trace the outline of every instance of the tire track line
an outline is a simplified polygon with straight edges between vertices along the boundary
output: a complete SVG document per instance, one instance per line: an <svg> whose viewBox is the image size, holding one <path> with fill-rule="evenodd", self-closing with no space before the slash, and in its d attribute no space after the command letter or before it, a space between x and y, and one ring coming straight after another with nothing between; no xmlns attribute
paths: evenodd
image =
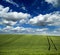
<svg viewBox="0 0 60 55"><path fill-rule="evenodd" d="M51 46L48 36L47 35L48 45L49 45L48 50L50 50Z"/></svg>
<svg viewBox="0 0 60 55"><path fill-rule="evenodd" d="M57 51L57 48L52 39L52 38L47 36L48 44L49 45L48 50L51 50L51 41L53 45L55 50Z"/></svg>
<svg viewBox="0 0 60 55"><path fill-rule="evenodd" d="M51 37L50 39L55 49L56 51L57 49L57 48L52 39Z"/></svg>

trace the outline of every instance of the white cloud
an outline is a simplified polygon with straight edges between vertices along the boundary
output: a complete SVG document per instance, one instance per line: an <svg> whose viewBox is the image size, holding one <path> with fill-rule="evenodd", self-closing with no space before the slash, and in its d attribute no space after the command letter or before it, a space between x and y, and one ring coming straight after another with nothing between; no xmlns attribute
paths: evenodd
<svg viewBox="0 0 60 55"><path fill-rule="evenodd" d="M5 7L1 5L0 6L0 20L1 20L0 24L11 25L17 24L15 23L19 21L20 23L18 24L22 23L22 24L26 22L31 16L30 14L26 13L18 12L14 12L10 11L10 8L8 7L3 8Z"/></svg>
<svg viewBox="0 0 60 55"><path fill-rule="evenodd" d="M16 12L7 12L9 13L5 13L5 14L1 16L4 18L8 20L14 20L12 21L19 20L26 19L30 17L30 15L26 13L18 12L20 13Z"/></svg>
<svg viewBox="0 0 60 55"><path fill-rule="evenodd" d="M60 6L60 0L44 0L49 3L50 3L54 6L56 6L54 7Z"/></svg>
<svg viewBox="0 0 60 55"><path fill-rule="evenodd" d="M55 12L48 14L43 15L41 14L37 16L30 19L28 23L33 24L31 25L43 26L47 26L45 25L52 26L59 26L60 24L60 14L58 10L57 12Z"/></svg>
<svg viewBox="0 0 60 55"><path fill-rule="evenodd" d="M1 23L5 25L12 26L16 24L17 22L5 20L4 19Z"/></svg>
<svg viewBox="0 0 60 55"><path fill-rule="evenodd" d="M18 7L20 6L15 2L12 0L2 0L5 1Z"/></svg>
<svg viewBox="0 0 60 55"><path fill-rule="evenodd" d="M30 17L30 14L26 13L18 12L7 12L9 11L9 7L4 8L1 4L0 6L0 17L1 17L5 19L14 20L18 20L25 19Z"/></svg>
<svg viewBox="0 0 60 55"><path fill-rule="evenodd" d="M12 29L14 28L10 26L7 26L1 30L4 32L8 32L6 33L10 32L11 28Z"/></svg>
<svg viewBox="0 0 60 55"><path fill-rule="evenodd" d="M0 6L0 11L2 11L4 7L1 5Z"/></svg>
<svg viewBox="0 0 60 55"><path fill-rule="evenodd" d="M28 33L26 34L30 33L29 34L35 33L33 34L38 34L41 33L39 34L43 33L42 34L46 32L48 29L49 28L40 28L42 29L36 28L26 28L17 26L17 27L6 26L5 28L0 29L0 31L10 33Z"/></svg>
<svg viewBox="0 0 60 55"><path fill-rule="evenodd" d="M49 29L47 28L42 28L40 29L36 29L37 32L41 32L46 31Z"/></svg>
<svg viewBox="0 0 60 55"><path fill-rule="evenodd" d="M24 34L37 34L41 35L39 34L44 35L60 35L60 28L54 29L56 30L50 31L50 29L48 28L28 28L27 26L27 28L16 26L18 27L7 26L4 28L0 28L0 33L9 33L14 34L12 33L21 34L19 33Z"/></svg>
<svg viewBox="0 0 60 55"><path fill-rule="evenodd" d="M19 23L22 23L20 24L25 23L29 20L27 18L26 20L24 19L20 20Z"/></svg>
<svg viewBox="0 0 60 55"><path fill-rule="evenodd" d="M19 24L28 23L27 22L32 25L43 26L47 25L50 26L60 26L60 12L59 11L47 14L44 15L40 14L37 16L30 19L28 19L32 16L31 15L27 13L17 12L10 11L10 8L9 7L5 7L1 5L0 6L0 24L2 25L6 25L6 27L2 28L0 28L0 33L24 33L28 34L26 33L33 34L59 34L60 32L60 28L58 29L57 29L50 31L50 29L46 28L30 28L26 27L28 28L20 27L19 28L20 25L17 26L19 27L13 27L14 25ZM18 22L19 20L19 23ZM58 32L58 30L59 30L59 31Z"/></svg>
<svg viewBox="0 0 60 55"><path fill-rule="evenodd" d="M9 11L9 7L5 7L7 8L3 8L1 12L2 13L7 13Z"/></svg>

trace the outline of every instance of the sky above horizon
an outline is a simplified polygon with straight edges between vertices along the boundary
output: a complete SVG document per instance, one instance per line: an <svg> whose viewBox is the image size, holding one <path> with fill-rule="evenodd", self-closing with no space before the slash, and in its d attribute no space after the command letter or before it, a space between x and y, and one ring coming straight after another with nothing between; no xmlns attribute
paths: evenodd
<svg viewBox="0 0 60 55"><path fill-rule="evenodd" d="M15 33L20 34L18 33L31 34L52 34L59 35L60 33L60 0L0 0L0 34L3 33L3 34L6 33Z"/></svg>

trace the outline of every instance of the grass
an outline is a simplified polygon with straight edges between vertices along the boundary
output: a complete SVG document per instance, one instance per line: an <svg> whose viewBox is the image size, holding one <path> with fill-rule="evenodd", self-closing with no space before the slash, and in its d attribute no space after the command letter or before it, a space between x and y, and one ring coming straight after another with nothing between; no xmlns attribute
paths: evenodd
<svg viewBox="0 0 60 55"><path fill-rule="evenodd" d="M17 34L12 35L12 34L0 34L0 55L60 55L60 36L47 36L45 35L44 37L43 35L17 35ZM54 44L56 46L57 50L55 49ZM50 50L49 50L49 43L50 43ZM47 37L48 37L48 40L47 40ZM48 42L48 40L50 41ZM51 38L51 40L50 39ZM51 40L53 40L51 41ZM52 43L53 42L53 43Z"/></svg>

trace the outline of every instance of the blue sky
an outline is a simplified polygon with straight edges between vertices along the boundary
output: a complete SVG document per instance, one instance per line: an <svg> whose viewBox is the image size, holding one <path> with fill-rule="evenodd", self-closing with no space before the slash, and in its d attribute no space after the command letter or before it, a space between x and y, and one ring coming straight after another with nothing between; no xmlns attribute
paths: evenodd
<svg viewBox="0 0 60 55"><path fill-rule="evenodd" d="M60 33L60 0L1 0L0 3L0 33L22 33L33 34L31 33L36 34L54 34L59 35Z"/></svg>

